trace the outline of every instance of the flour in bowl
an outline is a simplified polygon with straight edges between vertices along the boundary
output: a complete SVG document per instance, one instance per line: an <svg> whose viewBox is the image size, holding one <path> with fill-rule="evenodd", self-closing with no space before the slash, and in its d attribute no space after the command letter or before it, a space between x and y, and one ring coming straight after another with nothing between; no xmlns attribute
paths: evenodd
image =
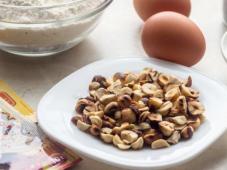
<svg viewBox="0 0 227 170"><path fill-rule="evenodd" d="M45 6L54 5L62 3L72 2L72 0L0 0L0 4L9 5L24 6Z"/></svg>
<svg viewBox="0 0 227 170"><path fill-rule="evenodd" d="M40 23L47 22L69 18L70 18L81 15L90 11L96 8L104 2L106 0L79 0L81 1L75 0L0 0L0 16L0 20L5 22L22 23ZM33 7L40 7L38 8L31 8ZM53 6L58 6L56 7L51 7Z"/></svg>
<svg viewBox="0 0 227 170"><path fill-rule="evenodd" d="M0 25L0 44L3 45L20 46L27 49L31 47L30 51L43 51L44 49L48 50L60 48L65 48L66 44L71 44L71 48L73 46L83 39L96 25L97 21L100 16L101 12L93 13L92 16L87 16L82 19L77 19L82 17L92 11L96 10L100 6L106 2L106 0L0 0L0 22L3 22Z"/></svg>

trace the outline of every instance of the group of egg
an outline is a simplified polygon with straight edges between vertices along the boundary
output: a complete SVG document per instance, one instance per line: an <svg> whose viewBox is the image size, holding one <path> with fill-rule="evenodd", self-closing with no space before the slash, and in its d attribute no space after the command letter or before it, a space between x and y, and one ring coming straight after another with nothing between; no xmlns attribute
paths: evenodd
<svg viewBox="0 0 227 170"><path fill-rule="evenodd" d="M145 23L143 28L142 35L142 43L145 51L149 56L161 59L170 61L187 66L191 66L199 62L205 53L206 45L204 36L202 32L199 28L193 21L188 18L190 14L191 10L191 4L190 0L134 0L134 6L138 14Z"/></svg>

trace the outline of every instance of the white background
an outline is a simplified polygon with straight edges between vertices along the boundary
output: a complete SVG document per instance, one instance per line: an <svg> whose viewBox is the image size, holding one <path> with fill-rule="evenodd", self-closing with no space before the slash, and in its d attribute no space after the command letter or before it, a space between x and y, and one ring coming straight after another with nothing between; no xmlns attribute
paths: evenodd
<svg viewBox="0 0 227 170"><path fill-rule="evenodd" d="M20 96L24 98L33 108L36 108L39 101L44 94L55 84L63 78L74 71L93 61L105 58L137 56L146 56L142 48L140 40L140 34L143 23L138 17L135 12L132 5L132 0L115 0L105 13L100 24L94 32L84 41L76 47L59 55L46 58L35 59L18 57L8 54L4 52L0 52L0 79L4 80L12 86ZM222 57L220 49L220 41L222 36L226 29L222 21L222 0L192 0L192 8L191 19L197 23L205 34L207 45L206 53L202 61L193 67L208 76L223 82L227 84L227 65ZM227 131L220 139L198 157L183 165L169 170L227 170ZM101 163L86 159L74 168L80 170L116 170L119 168L110 167ZM79 85L79 82L75 82L75 85Z"/></svg>

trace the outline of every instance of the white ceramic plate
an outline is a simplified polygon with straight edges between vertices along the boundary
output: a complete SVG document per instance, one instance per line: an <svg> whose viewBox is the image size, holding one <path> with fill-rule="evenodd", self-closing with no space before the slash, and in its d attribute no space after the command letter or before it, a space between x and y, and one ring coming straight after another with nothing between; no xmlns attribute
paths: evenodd
<svg viewBox="0 0 227 170"><path fill-rule="evenodd" d="M188 68L167 62L153 59L131 58L126 58L122 59L113 59L98 61L94 63L90 64L75 72L60 82L49 91L42 99L38 107L38 121L43 130L51 137L63 144L74 150L82 156L85 156L105 163L124 168L137 169L165 168L175 166L191 159L203 151L221 135L222 135L226 128L227 113L227 91L226 87ZM141 71L145 67L152 67L162 72L169 73L186 79L188 75L191 75L193 79L193 86L201 92L201 100L204 104L206 109L205 113L207 118L205 122L194 135L192 139L178 144L166 149L158 150L145 149L138 151L121 151L110 145L105 144L90 135L80 131L72 125L70 120L74 113L74 109L76 101L79 97L84 97L89 94L87 91L88 85L94 75L101 75L108 76L112 75L116 72L132 71L137 72Z"/></svg>

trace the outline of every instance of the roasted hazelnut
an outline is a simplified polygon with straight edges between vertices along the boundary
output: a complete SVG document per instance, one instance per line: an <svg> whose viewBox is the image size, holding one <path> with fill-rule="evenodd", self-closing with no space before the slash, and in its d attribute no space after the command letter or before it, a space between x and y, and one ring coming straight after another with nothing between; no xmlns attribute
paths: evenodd
<svg viewBox="0 0 227 170"><path fill-rule="evenodd" d="M101 132L105 134L111 134L113 130L110 128L105 127L101 129Z"/></svg>
<svg viewBox="0 0 227 170"><path fill-rule="evenodd" d="M103 96L107 94L109 94L107 90L103 88L100 88L96 90L94 96L98 99L99 99Z"/></svg>
<svg viewBox="0 0 227 170"><path fill-rule="evenodd" d="M190 101L192 102L188 102L188 110L191 115L196 116L203 114L205 110L203 106L200 102L196 101Z"/></svg>
<svg viewBox="0 0 227 170"><path fill-rule="evenodd" d="M117 72L119 73L115 73L113 77L113 81L118 81L116 80L124 81L126 76L124 73L123 73Z"/></svg>
<svg viewBox="0 0 227 170"><path fill-rule="evenodd" d="M133 113L132 109L128 108L124 109L123 109L121 113L121 117L123 122L133 123L136 122L136 116L134 112Z"/></svg>
<svg viewBox="0 0 227 170"><path fill-rule="evenodd" d="M135 124L131 124L127 122L123 122L121 125L121 128L124 130L131 130L135 128Z"/></svg>
<svg viewBox="0 0 227 170"><path fill-rule="evenodd" d="M116 120L106 115L104 115L103 118L103 120L107 121L114 125L116 124Z"/></svg>
<svg viewBox="0 0 227 170"><path fill-rule="evenodd" d="M163 135L168 137L171 136L174 131L174 124L170 122L166 121L163 121L159 123L159 125L160 129L163 134Z"/></svg>
<svg viewBox="0 0 227 170"><path fill-rule="evenodd" d="M125 130L121 131L121 138L123 141L127 141L128 144L130 144L134 142L138 139L138 134L132 131L128 130Z"/></svg>
<svg viewBox="0 0 227 170"><path fill-rule="evenodd" d="M150 114L149 113L148 118L151 122L161 122L162 120L162 115L160 114Z"/></svg>
<svg viewBox="0 0 227 170"><path fill-rule="evenodd" d="M126 129L131 125L127 122L123 122L120 126L121 128Z"/></svg>
<svg viewBox="0 0 227 170"><path fill-rule="evenodd" d="M150 75L149 77L148 72L144 71L143 71L140 73L139 74L138 78L139 82L147 82L148 80L149 78L150 80Z"/></svg>
<svg viewBox="0 0 227 170"><path fill-rule="evenodd" d="M107 94L109 95L104 95L100 98L100 102L105 105L106 105L111 102L116 101L117 97L115 94Z"/></svg>
<svg viewBox="0 0 227 170"><path fill-rule="evenodd" d="M139 135L137 136L142 136L143 135L143 131L139 129L138 125L136 125L134 126L136 127L131 130Z"/></svg>
<svg viewBox="0 0 227 170"><path fill-rule="evenodd" d="M198 114L198 118L200 119L201 125L206 119L206 118L204 114L200 114L199 116Z"/></svg>
<svg viewBox="0 0 227 170"><path fill-rule="evenodd" d="M109 134L101 133L100 136L102 140L106 143L112 143L113 139L113 135Z"/></svg>
<svg viewBox="0 0 227 170"><path fill-rule="evenodd" d="M135 74L130 73L130 74L127 75L125 79L125 84L131 83L132 82L136 82L138 80L138 76Z"/></svg>
<svg viewBox="0 0 227 170"><path fill-rule="evenodd" d="M185 125L187 122L187 118L184 116L175 116L177 117L172 117L171 116L170 121L178 125Z"/></svg>
<svg viewBox="0 0 227 170"><path fill-rule="evenodd" d="M142 97L140 101L137 101L143 103L144 106L148 106L149 98L144 97L143 99Z"/></svg>
<svg viewBox="0 0 227 170"><path fill-rule="evenodd" d="M171 144L177 144L179 141L181 137L180 132L178 131L174 131L172 135L167 139L167 142Z"/></svg>
<svg viewBox="0 0 227 170"><path fill-rule="evenodd" d="M159 98L162 99L164 98L164 91L161 89L157 90L156 90L153 95L153 97Z"/></svg>
<svg viewBox="0 0 227 170"><path fill-rule="evenodd" d="M96 109L96 111L103 111L105 107L105 105L103 105L100 101L96 101L95 105Z"/></svg>
<svg viewBox="0 0 227 170"><path fill-rule="evenodd" d="M117 102L111 102L107 105L106 106L104 110L104 113L109 116L114 116L115 113L119 110L119 106Z"/></svg>
<svg viewBox="0 0 227 170"><path fill-rule="evenodd" d="M146 82L144 83L149 82L153 82L154 80L152 78L152 74L151 76L152 71L144 70L139 74L139 82Z"/></svg>
<svg viewBox="0 0 227 170"><path fill-rule="evenodd" d="M113 136L113 143L116 147L118 144L124 144L124 143L119 136L119 134L118 136L117 134Z"/></svg>
<svg viewBox="0 0 227 170"><path fill-rule="evenodd" d="M192 126L194 130L196 130L200 127L201 123L201 121L199 117L197 118L194 119L196 120L189 120L187 123L187 125L191 126L191 128Z"/></svg>
<svg viewBox="0 0 227 170"><path fill-rule="evenodd" d="M92 126L88 124L84 122L83 122L80 120L77 121L77 126L81 131L85 131L89 129L89 128Z"/></svg>
<svg viewBox="0 0 227 170"><path fill-rule="evenodd" d="M143 99L144 94L144 92L143 94L141 90L134 90L132 94L132 99L135 101L139 101L142 97Z"/></svg>
<svg viewBox="0 0 227 170"><path fill-rule="evenodd" d="M154 149L158 149L165 148L170 146L166 140L162 139L159 139L157 140L153 142L152 141L151 148Z"/></svg>
<svg viewBox="0 0 227 170"><path fill-rule="evenodd" d="M175 125L175 130L180 131L184 129L187 125L186 124L184 125Z"/></svg>
<svg viewBox="0 0 227 170"><path fill-rule="evenodd" d="M103 121L103 127L112 128L114 127L114 125L108 121L104 120Z"/></svg>
<svg viewBox="0 0 227 170"><path fill-rule="evenodd" d="M155 80L152 84L156 86L157 90L162 90L163 88L164 87L160 86L161 85L157 82Z"/></svg>
<svg viewBox="0 0 227 170"><path fill-rule="evenodd" d="M145 94L150 96L151 95L152 96L155 92L157 89L157 88L154 84L148 83L142 85L142 90L144 94L145 92Z"/></svg>
<svg viewBox="0 0 227 170"><path fill-rule="evenodd" d="M89 100L85 99L79 99L79 100L76 105L76 112L80 114L82 114L85 108L86 107L92 105L94 105L94 103Z"/></svg>
<svg viewBox="0 0 227 170"><path fill-rule="evenodd" d="M154 70L153 71L149 73L150 78L154 81L157 81L159 76L159 72Z"/></svg>
<svg viewBox="0 0 227 170"><path fill-rule="evenodd" d="M158 108L158 113L159 113L163 116L169 115L168 114L170 111L173 105L170 101L166 101L168 102L163 103L159 109Z"/></svg>
<svg viewBox="0 0 227 170"><path fill-rule="evenodd" d="M181 131L181 135L183 139L190 139L193 135L194 131L193 127L189 126L187 126Z"/></svg>
<svg viewBox="0 0 227 170"><path fill-rule="evenodd" d="M141 113L138 108L137 106L132 104L132 105L129 106L130 109L137 115L139 115Z"/></svg>
<svg viewBox="0 0 227 170"><path fill-rule="evenodd" d="M90 116L89 118L92 124L96 125L97 127L101 128L103 123L101 118L98 116Z"/></svg>
<svg viewBox="0 0 227 170"><path fill-rule="evenodd" d="M77 125L77 121L79 120L82 121L82 119L83 119L81 115L77 115L73 117L72 116L71 122L75 125Z"/></svg>
<svg viewBox="0 0 227 170"><path fill-rule="evenodd" d="M95 90L90 90L89 93L89 95L93 98L97 99L96 92Z"/></svg>
<svg viewBox="0 0 227 170"><path fill-rule="evenodd" d="M150 124L146 122L143 122L139 124L139 130L143 130L142 131L146 130L151 129L151 128Z"/></svg>
<svg viewBox="0 0 227 170"><path fill-rule="evenodd" d="M185 82L186 83L184 83L186 87L191 87L192 85L192 79L190 75Z"/></svg>
<svg viewBox="0 0 227 170"><path fill-rule="evenodd" d="M166 93L172 89L177 88L179 88L179 85L177 84L170 84L166 86L165 85L164 90Z"/></svg>
<svg viewBox="0 0 227 170"><path fill-rule="evenodd" d="M144 143L144 141L142 137L139 137L135 142L131 144L132 149L137 150L141 149L143 147Z"/></svg>
<svg viewBox="0 0 227 170"><path fill-rule="evenodd" d="M163 74L161 74L160 76L159 74L158 81L161 86L165 86L169 84L170 80L170 76Z"/></svg>
<svg viewBox="0 0 227 170"><path fill-rule="evenodd" d="M85 115L89 117L90 116L97 116L101 118L104 116L104 112L102 111L97 111L93 112L84 112Z"/></svg>
<svg viewBox="0 0 227 170"><path fill-rule="evenodd" d="M152 97L150 99L149 97L148 103L149 107L154 107L155 109L159 109L163 103L163 102L160 98Z"/></svg>
<svg viewBox="0 0 227 170"><path fill-rule="evenodd" d="M120 134L121 131L126 130L130 130L134 128L130 125L133 125L128 123L129 122L125 122L121 124L122 125L118 127L114 127L113 130L113 134Z"/></svg>
<svg viewBox="0 0 227 170"><path fill-rule="evenodd" d="M144 112L149 111L149 107L145 107L137 109L141 112Z"/></svg>
<svg viewBox="0 0 227 170"><path fill-rule="evenodd" d="M83 111L83 114L87 116L90 115L90 112L96 112L97 110L97 108L95 104L91 104L93 105L86 106Z"/></svg>
<svg viewBox="0 0 227 170"><path fill-rule="evenodd" d="M141 109L148 106L142 101L142 99L137 102L131 102L135 105L136 105L138 109ZM144 100L144 97L143 99Z"/></svg>
<svg viewBox="0 0 227 170"><path fill-rule="evenodd" d="M91 96L86 96L88 97L83 98L90 101L94 103L95 103L96 100Z"/></svg>
<svg viewBox="0 0 227 170"><path fill-rule="evenodd" d="M119 120L121 119L121 111L117 111L116 113L115 111L114 118L114 119Z"/></svg>
<svg viewBox="0 0 227 170"><path fill-rule="evenodd" d="M120 80L116 80L118 81L114 81L107 89L108 91L113 93L117 95L118 95L119 92L122 87L122 84Z"/></svg>
<svg viewBox="0 0 227 170"><path fill-rule="evenodd" d="M196 98L200 97L199 96L199 92L196 91L189 87L184 86L186 85L182 85L180 86L181 92L185 97Z"/></svg>
<svg viewBox="0 0 227 170"><path fill-rule="evenodd" d="M175 102L174 103L173 107L171 111L171 115L177 115L179 113L186 115L187 113L187 102L185 96L179 96Z"/></svg>
<svg viewBox="0 0 227 170"><path fill-rule="evenodd" d="M99 82L106 81L106 78L100 75L97 75L93 77L92 82Z"/></svg>
<svg viewBox="0 0 227 170"><path fill-rule="evenodd" d="M91 82L90 86L89 84L89 89L90 91L99 89L100 88L100 84L97 82Z"/></svg>
<svg viewBox="0 0 227 170"><path fill-rule="evenodd" d="M143 136L149 134L153 134L157 133L157 130L152 128L149 129L144 131L143 132Z"/></svg>
<svg viewBox="0 0 227 170"><path fill-rule="evenodd" d="M164 136L160 133L156 132L152 133L149 133L143 136L144 141L147 145L151 145L152 143L153 142L159 139L162 139L163 137Z"/></svg>
<svg viewBox="0 0 227 170"><path fill-rule="evenodd" d="M89 130L90 130L90 133L94 136L99 136L101 131L101 130L97 125L93 124L92 124Z"/></svg>
<svg viewBox="0 0 227 170"><path fill-rule="evenodd" d="M170 84L179 85L183 84L181 83L183 82L176 77L172 75L168 77L170 77L169 85Z"/></svg>
<svg viewBox="0 0 227 170"><path fill-rule="evenodd" d="M131 145L122 144L118 144L117 147L122 150L126 150L130 149Z"/></svg>
<svg viewBox="0 0 227 170"><path fill-rule="evenodd" d="M133 92L131 88L127 87L122 87L124 88L121 88L117 94L120 95L131 95Z"/></svg>
<svg viewBox="0 0 227 170"><path fill-rule="evenodd" d="M132 100L130 96L128 95L120 95L119 97L118 95L117 101L119 105L121 108L126 108L130 106L128 105L130 105Z"/></svg>
<svg viewBox="0 0 227 170"><path fill-rule="evenodd" d="M123 130L122 129L121 127L114 127L112 133L115 134L121 134L119 133Z"/></svg>
<svg viewBox="0 0 227 170"><path fill-rule="evenodd" d="M99 83L101 87L106 88L108 87L108 82L107 84L106 78L100 75L97 75L93 77L92 82L98 82Z"/></svg>
<svg viewBox="0 0 227 170"><path fill-rule="evenodd" d="M146 112L142 112L139 116L139 122L145 122L148 117L149 114L150 116L150 112L148 111L144 111Z"/></svg>
<svg viewBox="0 0 227 170"><path fill-rule="evenodd" d="M178 87L174 88L170 90L167 92L166 92L165 96L165 100L175 101L181 94L180 95L180 91Z"/></svg>
<svg viewBox="0 0 227 170"><path fill-rule="evenodd" d="M141 90L141 85L139 84L134 84L132 89L133 91L137 90Z"/></svg>
<svg viewBox="0 0 227 170"><path fill-rule="evenodd" d="M82 121L88 124L91 124L89 117L86 115L82 115Z"/></svg>

